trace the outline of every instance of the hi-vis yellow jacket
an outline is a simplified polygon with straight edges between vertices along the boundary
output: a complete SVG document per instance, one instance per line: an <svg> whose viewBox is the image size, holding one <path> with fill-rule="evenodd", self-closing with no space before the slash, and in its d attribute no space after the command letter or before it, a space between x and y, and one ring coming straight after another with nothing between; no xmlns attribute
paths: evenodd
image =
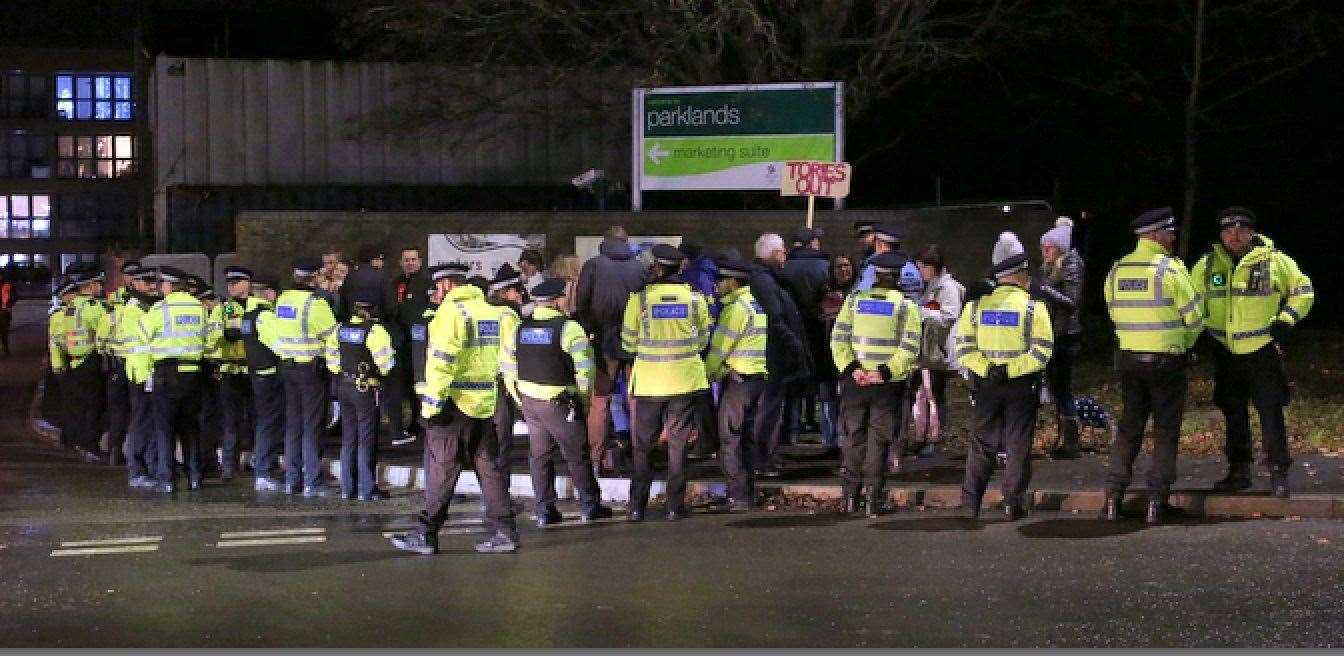
<svg viewBox="0 0 1344 656"><path fill-rule="evenodd" d="M664 279L649 284L628 297L624 315L621 336L623 348L635 356L631 377L631 393L635 396L665 397L688 394L708 388L704 362L699 355L709 340L710 327L707 304L702 295L692 290L689 285L676 279Z"/></svg>
<svg viewBox="0 0 1344 656"><path fill-rule="evenodd" d="M1027 292L1017 285L1001 284L990 294L965 305L957 325L956 355L961 366L981 377L985 377L990 366L1004 364L1010 379L1039 372L1045 368L1053 353L1053 329L1046 306L1042 302L1031 300Z"/></svg>
<svg viewBox="0 0 1344 656"><path fill-rule="evenodd" d="M1203 300L1206 328L1211 335L1235 354L1253 353L1271 342L1270 327L1277 320L1294 326L1305 317L1315 301L1312 281L1303 274L1294 260L1276 249L1269 238L1257 234L1250 251L1236 262L1220 243L1197 262L1192 272L1193 285Z"/></svg>
<svg viewBox="0 0 1344 656"><path fill-rule="evenodd" d="M899 290L871 288L852 292L845 300L837 316L830 342L832 357L837 369L847 375L855 369L880 372L886 381L902 381L909 377L918 354L922 331L922 316L917 306Z"/></svg>
<svg viewBox="0 0 1344 656"><path fill-rule="evenodd" d="M463 285L454 288L440 305L428 327L425 381L420 398L423 416L430 419L443 411L447 400L451 400L461 412L473 418L484 419L493 417L497 395L500 337L506 330L513 333L517 316L510 307L489 305L480 289L472 285Z"/></svg>
<svg viewBox="0 0 1344 656"><path fill-rule="evenodd" d="M1164 247L1150 239L1139 239L1134 251L1114 264L1104 283L1104 295L1121 350L1150 353L1182 354L1192 347L1204 326L1203 307L1183 263L1177 258L1170 256Z"/></svg>

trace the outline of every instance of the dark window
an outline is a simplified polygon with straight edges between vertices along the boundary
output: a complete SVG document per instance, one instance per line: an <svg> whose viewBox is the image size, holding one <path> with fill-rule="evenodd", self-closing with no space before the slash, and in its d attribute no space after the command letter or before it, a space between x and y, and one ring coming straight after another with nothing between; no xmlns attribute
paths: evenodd
<svg viewBox="0 0 1344 656"><path fill-rule="evenodd" d="M49 136L13 131L0 134L0 177L9 178L44 178L50 176Z"/></svg>
<svg viewBox="0 0 1344 656"><path fill-rule="evenodd" d="M47 76L16 71L7 71L0 79L0 115L9 118L45 118L48 114L50 100Z"/></svg>
<svg viewBox="0 0 1344 656"><path fill-rule="evenodd" d="M69 120L128 121L133 118L134 104L132 78L126 73L99 73L79 74L72 73L56 75L56 97L55 106L58 117Z"/></svg>

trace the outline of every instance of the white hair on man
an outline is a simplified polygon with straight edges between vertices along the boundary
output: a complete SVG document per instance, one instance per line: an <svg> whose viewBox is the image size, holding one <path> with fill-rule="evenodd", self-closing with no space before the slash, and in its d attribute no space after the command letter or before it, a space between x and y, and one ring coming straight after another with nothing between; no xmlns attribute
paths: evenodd
<svg viewBox="0 0 1344 656"><path fill-rule="evenodd" d="M782 237L776 233L764 233L756 240L754 249L755 257L761 260L767 260L771 259L773 253L777 251L787 251L785 243Z"/></svg>

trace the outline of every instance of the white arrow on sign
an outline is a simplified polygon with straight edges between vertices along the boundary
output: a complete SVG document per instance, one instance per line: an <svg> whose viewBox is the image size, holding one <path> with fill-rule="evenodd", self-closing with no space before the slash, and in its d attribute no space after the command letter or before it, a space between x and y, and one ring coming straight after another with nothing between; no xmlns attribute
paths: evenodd
<svg viewBox="0 0 1344 656"><path fill-rule="evenodd" d="M650 146L648 153L651 160L653 161L654 165L660 165L662 158L672 154L668 151L663 150L657 141Z"/></svg>

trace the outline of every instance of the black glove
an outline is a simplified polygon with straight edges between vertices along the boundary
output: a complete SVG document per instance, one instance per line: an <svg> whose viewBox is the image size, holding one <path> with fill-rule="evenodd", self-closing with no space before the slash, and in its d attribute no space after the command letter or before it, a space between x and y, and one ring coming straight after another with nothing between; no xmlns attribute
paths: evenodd
<svg viewBox="0 0 1344 656"><path fill-rule="evenodd" d="M987 373L987 378L993 382L999 384L1008 383L1009 379L1006 364L997 364L989 366Z"/></svg>
<svg viewBox="0 0 1344 656"><path fill-rule="evenodd" d="M1293 326L1283 321L1276 321L1271 324L1270 331L1274 342L1283 343L1293 330Z"/></svg>

